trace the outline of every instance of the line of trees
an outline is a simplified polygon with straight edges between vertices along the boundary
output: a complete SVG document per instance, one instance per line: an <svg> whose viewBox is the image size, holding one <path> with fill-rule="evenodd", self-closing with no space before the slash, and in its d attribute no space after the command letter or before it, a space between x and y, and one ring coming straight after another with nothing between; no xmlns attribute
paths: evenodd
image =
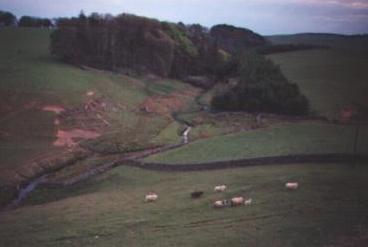
<svg viewBox="0 0 368 247"><path fill-rule="evenodd" d="M263 37L247 29L224 25L217 25L209 29L198 24L192 25L187 25L180 23L161 22L157 20L128 14L121 14L117 16L103 15L93 13L87 17L82 11L78 17L68 18L61 18L56 21L57 28L51 35L51 50L52 54L64 61L79 66L87 66L95 68L115 71L127 74L153 74L165 77L184 79L190 77L193 84L211 86L198 78L206 78L213 82L224 82L234 78L237 83L225 91L214 97L211 104L215 110L226 111L266 112L298 115L307 114L309 110L308 101L301 93L297 85L289 82L278 67L257 52L258 47L270 47ZM290 49L290 47L276 47L275 50L282 49Z"/></svg>
<svg viewBox="0 0 368 247"><path fill-rule="evenodd" d="M69 63L97 68L123 72L128 74L137 73L141 74L148 73L153 73L162 76L168 76L173 58L174 43L167 34L163 32L158 21L127 15L122 15L115 18L109 15L104 15L92 14L87 18L83 13L77 18L68 19L64 18L57 21L58 28L51 36L51 50L52 54Z"/></svg>
<svg viewBox="0 0 368 247"><path fill-rule="evenodd" d="M19 19L18 26L21 27L37 27L48 28L53 27L53 24L51 20L47 18L42 18L27 16L23 16Z"/></svg>
<svg viewBox="0 0 368 247"><path fill-rule="evenodd" d="M210 30L198 24L192 25L186 25L178 23L161 22L157 20L128 14L122 14L115 17L110 15L102 15L95 13L87 16L82 13L78 17L70 18L62 18L57 20L57 30L51 35L51 50L53 54L66 62L98 68L140 74L151 73L163 76L168 76L182 79L188 76L206 76L215 81L223 78L231 68L231 54L234 50L220 46L224 43L238 43L231 40L250 40L248 46L253 47L253 40L260 40L261 44L264 40L262 36L252 33L252 38L244 29L228 26L220 27L216 29L237 29L238 33L233 36L227 36L227 41L213 36Z"/></svg>
<svg viewBox="0 0 368 247"><path fill-rule="evenodd" d="M0 10L0 27L2 26L9 27L13 26L26 27L36 27L49 28L54 26L52 20L47 18L43 18L28 16L23 16L18 20L16 16L10 12Z"/></svg>

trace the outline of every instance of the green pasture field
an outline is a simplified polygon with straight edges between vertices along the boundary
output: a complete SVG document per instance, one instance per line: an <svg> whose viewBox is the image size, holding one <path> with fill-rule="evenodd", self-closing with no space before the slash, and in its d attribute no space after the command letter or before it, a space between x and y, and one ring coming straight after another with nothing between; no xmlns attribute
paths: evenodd
<svg viewBox="0 0 368 247"><path fill-rule="evenodd" d="M230 160L281 155L319 153L352 153L356 126L349 126L315 123L292 123L288 124L280 124L267 128L226 135L219 136L194 142L181 148L154 155L144 159L149 162L156 162L172 164L195 163ZM363 128L360 132L358 142L358 153L368 153L368 128Z"/></svg>
<svg viewBox="0 0 368 247"><path fill-rule="evenodd" d="M366 212L368 205L367 182L368 167L364 163L353 168L348 164L297 164L245 168L239 169L178 173L154 172L123 166L81 184L66 189L39 189L34 191L22 207L13 211L0 213L0 246L136 246L171 246L245 246L276 247L345 246L346 242L360 246L361 239L367 239L368 218ZM253 198L253 203L249 206L243 206L235 208L215 209L211 206L214 201L229 198L239 195ZM144 195L150 191L155 191L159 197L155 203L144 203ZM287 191L283 185L289 181L297 181L301 185L297 191ZM223 193L213 193L213 187L218 184L226 184L228 189ZM200 190L204 192L203 198L192 200L189 194L195 190Z"/></svg>
<svg viewBox="0 0 368 247"><path fill-rule="evenodd" d="M322 50L312 50L281 53L268 56L274 62L279 65L286 76L290 81L298 84L302 92L306 95L309 100L312 112L315 114L325 116L331 119L335 119L339 117L339 113L343 107L353 105L368 107L368 99L367 95L368 89L368 56L366 52L358 53L350 51L334 49L326 49Z"/></svg>

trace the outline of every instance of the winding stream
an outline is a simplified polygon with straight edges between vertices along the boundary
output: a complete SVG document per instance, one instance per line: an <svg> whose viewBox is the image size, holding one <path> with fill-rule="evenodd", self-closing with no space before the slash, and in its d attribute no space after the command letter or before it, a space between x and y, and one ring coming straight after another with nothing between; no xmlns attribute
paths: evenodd
<svg viewBox="0 0 368 247"><path fill-rule="evenodd" d="M19 190L17 198L12 201L5 209L11 209L16 207L19 206L19 205L39 184L45 181L47 175L43 175L43 176L37 178L32 181L26 186L22 188Z"/></svg>

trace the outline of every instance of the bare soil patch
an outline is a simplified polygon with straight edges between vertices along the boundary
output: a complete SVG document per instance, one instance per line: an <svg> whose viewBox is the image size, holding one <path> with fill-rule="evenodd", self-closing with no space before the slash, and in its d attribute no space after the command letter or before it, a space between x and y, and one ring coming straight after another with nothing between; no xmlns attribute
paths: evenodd
<svg viewBox="0 0 368 247"><path fill-rule="evenodd" d="M171 114L171 113L179 110L186 106L188 101L193 99L194 96L198 93L197 90L187 90L179 93L175 93L165 96L155 96L149 97L140 105L140 109L146 112L151 113L155 113L160 115L167 116Z"/></svg>
<svg viewBox="0 0 368 247"><path fill-rule="evenodd" d="M95 95L95 92L93 91L89 91L85 94L90 97L91 97Z"/></svg>
<svg viewBox="0 0 368 247"><path fill-rule="evenodd" d="M45 106L41 109L44 111L55 112L53 113L59 114L65 111L65 109L64 108L60 106L48 105L49 106Z"/></svg>
<svg viewBox="0 0 368 247"><path fill-rule="evenodd" d="M57 139L54 143L55 146L60 147L72 147L77 145L78 140L89 139L93 139L99 137L100 135L99 133L92 131L80 129L73 129L71 130L58 130L56 135Z"/></svg>

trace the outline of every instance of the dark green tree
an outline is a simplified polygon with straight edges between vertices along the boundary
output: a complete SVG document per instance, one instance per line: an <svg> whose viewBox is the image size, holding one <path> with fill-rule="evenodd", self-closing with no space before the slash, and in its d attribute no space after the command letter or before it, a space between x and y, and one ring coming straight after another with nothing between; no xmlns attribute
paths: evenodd
<svg viewBox="0 0 368 247"><path fill-rule="evenodd" d="M302 95L297 85L289 82L285 77L278 66L274 65L271 61L254 52L246 52L240 56L238 64L238 83L234 86L226 91L214 97L211 103L213 108L220 111L238 111L275 113L291 115L300 115L307 114L309 110L309 106L306 97Z"/></svg>
<svg viewBox="0 0 368 247"><path fill-rule="evenodd" d="M17 19L15 15L10 12L2 11L0 11L0 26L13 26L17 25Z"/></svg>
<svg viewBox="0 0 368 247"><path fill-rule="evenodd" d="M42 18L27 16L22 16L19 21L18 25L21 27L43 27L48 28L53 26L52 22L50 19L46 18Z"/></svg>

